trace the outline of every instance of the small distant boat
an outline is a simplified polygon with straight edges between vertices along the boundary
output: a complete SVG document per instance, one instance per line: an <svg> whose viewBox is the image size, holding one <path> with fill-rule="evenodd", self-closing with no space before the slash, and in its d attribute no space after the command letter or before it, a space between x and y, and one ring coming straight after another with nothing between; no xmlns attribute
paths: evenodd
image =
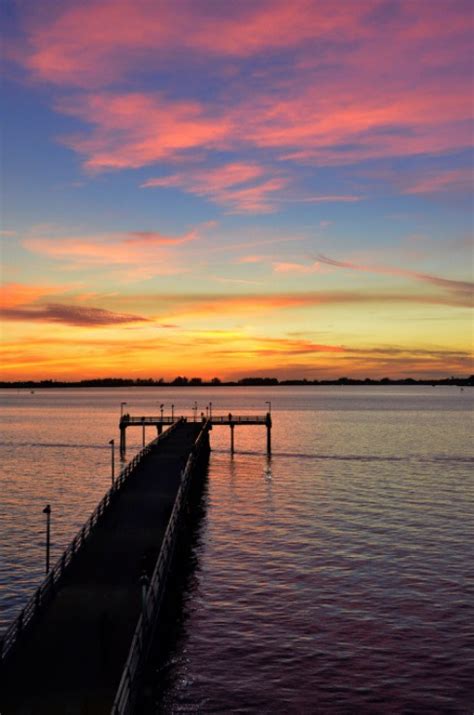
<svg viewBox="0 0 474 715"><path fill-rule="evenodd" d="M30 390L30 394L35 394L35 391L34 390Z"/></svg>

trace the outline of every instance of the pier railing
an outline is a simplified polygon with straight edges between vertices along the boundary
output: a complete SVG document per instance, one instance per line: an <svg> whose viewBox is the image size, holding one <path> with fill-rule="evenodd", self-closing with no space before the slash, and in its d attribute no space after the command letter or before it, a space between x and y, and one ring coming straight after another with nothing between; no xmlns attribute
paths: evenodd
<svg viewBox="0 0 474 715"><path fill-rule="evenodd" d="M11 656L15 648L45 607L49 604L65 573L92 533L99 520L103 517L117 494L137 466L156 444L166 439L181 420L178 420L167 430L144 447L122 470L116 480L114 486L110 488L101 500L87 521L70 543L23 609L4 634L0 642L0 662L5 663L6 659Z"/></svg>
<svg viewBox="0 0 474 715"><path fill-rule="evenodd" d="M195 461L199 456L207 432L210 425L206 420L196 442L194 448L187 461L181 476L181 481L167 526L158 557L147 591L147 595L143 605L143 609L138 621L113 705L112 715L130 715L133 711L138 682L142 673L142 669L151 641L158 613L164 594L166 582L177 539L177 529L189 487Z"/></svg>
<svg viewBox="0 0 474 715"><path fill-rule="evenodd" d="M183 419L188 422L202 422L203 417L194 415L187 415L178 417L162 416L136 416L124 415L120 421L120 425L124 427L130 426L171 425ZM264 415L234 415L228 412L227 414L209 415L204 418L207 422L218 425L240 424L259 424L266 425L268 421L268 414Z"/></svg>

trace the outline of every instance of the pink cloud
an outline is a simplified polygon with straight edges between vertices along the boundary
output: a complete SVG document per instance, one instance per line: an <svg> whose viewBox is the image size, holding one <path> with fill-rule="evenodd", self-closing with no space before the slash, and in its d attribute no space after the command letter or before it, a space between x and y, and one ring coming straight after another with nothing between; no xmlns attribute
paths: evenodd
<svg viewBox="0 0 474 715"><path fill-rule="evenodd" d="M437 193L447 191L472 191L474 174L472 168L466 169L444 170L439 171L429 176L413 181L409 186L404 189L404 193L411 194L426 194Z"/></svg>
<svg viewBox="0 0 474 715"><path fill-rule="evenodd" d="M171 249L200 238L198 233L194 230L180 236L168 236L157 232L145 231L133 231L129 232L79 236L65 236L55 237L35 236L25 239L21 244L29 251L69 264L74 268L108 266L118 266L125 267L132 278L146 278L156 275L170 275L185 271L176 261L176 256L170 253Z"/></svg>
<svg viewBox="0 0 474 715"><path fill-rule="evenodd" d="M24 43L11 53L34 79L86 90L61 98L56 109L88 124L88 129L62 140L82 157L88 171L135 168L217 151L261 150L268 157L319 166L351 164L372 159L456 151L471 145L471 104L469 95L472 12L468 3L399 2L394 5L367 0L335 3L306 0L263 0L257 3L211 4L204 12L201 3L184 0L177 5L161 0L90 0L84 3L45 4L46 8L23 17ZM223 175L208 173L202 194L234 211L271 211L278 192L287 187L291 179L268 173L246 177L254 186L238 187ZM187 88L187 82L180 82L180 72L192 64L198 75L220 79L215 92L204 101L179 97L176 88ZM174 185L197 194L199 186L180 173L164 179L154 179L155 186ZM134 87L149 86L152 75L165 76L166 91L128 91L129 78L133 76ZM310 199L315 202L359 200L350 194L333 192ZM226 171L242 172L245 166L230 162ZM273 59L284 55L287 73ZM255 58L255 68L240 63L244 58Z"/></svg>
<svg viewBox="0 0 474 715"><path fill-rule="evenodd" d="M216 203L229 207L231 213L243 213L247 212L264 213L272 211L274 206L272 199L275 193L281 191L288 183L287 179L280 177L263 178L268 171L255 163L233 162L216 168L206 169L191 169L184 173L178 173L168 176L149 179L142 184L142 188L165 187L177 187L194 194L208 198Z"/></svg>
<svg viewBox="0 0 474 715"><path fill-rule="evenodd" d="M264 261L266 257L261 255L246 255L248 256L243 256L238 259L237 263L244 264L251 264L260 263Z"/></svg>
<svg viewBox="0 0 474 715"><path fill-rule="evenodd" d="M217 148L232 132L231 119L213 111L197 101L171 101L156 93L114 93L106 92L101 94L89 94L61 100L56 106L61 112L82 119L95 127L90 134L62 137L61 141L85 157L85 168L91 171L141 167L191 150Z"/></svg>
<svg viewBox="0 0 474 715"><path fill-rule="evenodd" d="M18 59L39 79L57 84L93 87L104 85L128 74L145 59L158 67L170 61L170 54L176 63L183 52L215 56L244 57L295 46L322 37L329 37L341 45L346 39L364 36L367 32L363 15L374 6L371 0L363 0L336 13L332 5L325 4L316 5L308 0L295 0L291 3L281 0L263 0L258 3L244 3L207 12L190 0L184 0L177 6L161 0L90 0L82 4L64 5L58 13L58 5L46 6L42 13L32 13L23 19L27 41L22 53L17 53Z"/></svg>
<svg viewBox="0 0 474 715"><path fill-rule="evenodd" d="M278 273L292 273L309 274L319 272L321 272L321 265L319 261L317 261L309 265L307 265L291 262L277 262L273 263L273 270Z"/></svg>
<svg viewBox="0 0 474 715"><path fill-rule="evenodd" d="M259 149L277 151L280 158L292 163L318 163L322 165L344 165L377 158L454 151L470 145L470 105L465 96L465 88L440 87L422 92L414 88L399 88L374 96L372 85L348 89L345 80L332 84L326 80L316 89L312 83L303 82L287 96L275 97L275 92L252 94L224 103L175 100L158 93L111 93L89 94L57 102L58 109L91 125L90 132L61 138L62 142L83 156L85 169L96 171L140 167L163 161L174 161L196 151ZM191 186L191 179L179 174L149 180L145 186ZM232 174L220 177L217 169L203 175L209 192L215 187L225 190L225 181L232 180ZM360 196L341 194L308 197L308 201L358 201ZM264 187L267 192L285 185L285 179L277 177ZM224 170L239 172L251 166L231 163Z"/></svg>

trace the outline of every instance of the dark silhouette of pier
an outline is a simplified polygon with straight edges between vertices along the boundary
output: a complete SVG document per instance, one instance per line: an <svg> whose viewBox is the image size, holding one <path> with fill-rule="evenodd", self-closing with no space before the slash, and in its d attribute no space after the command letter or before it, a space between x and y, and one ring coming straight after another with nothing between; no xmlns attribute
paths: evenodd
<svg viewBox="0 0 474 715"><path fill-rule="evenodd" d="M207 421L212 429L213 426L230 426L230 448L232 455L235 451L234 429L238 426L266 426L267 438L266 442L267 454L271 456L271 438L272 420L270 411L263 415L235 415L230 412L225 415L214 415L211 411L206 414L202 413L199 417L196 410L191 416L174 417L174 415L164 416L162 412L159 416L132 416L128 414L122 415L119 423L120 433L120 453L122 457L126 455L126 429L132 427L141 427L143 445L145 445L145 433L146 427L154 426L157 430L158 435L162 434L163 427L175 424L178 420L183 419L191 423Z"/></svg>
<svg viewBox="0 0 474 715"><path fill-rule="evenodd" d="M263 425L267 427L267 451L271 450L271 416L262 416L191 417L165 418L122 416L120 423L121 436L129 426L154 425L160 434L129 463L6 633L0 643L0 712L4 715L95 713L127 714L133 711L173 557L179 524L186 511L187 494L192 480L206 469L209 451L209 432L214 425L228 425L231 430L231 450L235 425Z"/></svg>

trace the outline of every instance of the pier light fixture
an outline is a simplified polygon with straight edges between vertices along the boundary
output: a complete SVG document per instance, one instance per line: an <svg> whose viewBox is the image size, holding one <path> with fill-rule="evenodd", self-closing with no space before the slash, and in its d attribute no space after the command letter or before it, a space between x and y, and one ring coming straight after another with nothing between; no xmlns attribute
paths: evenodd
<svg viewBox="0 0 474 715"><path fill-rule="evenodd" d="M43 513L46 514L46 565L46 574L48 574L50 570L50 535L51 513L51 507L48 503L44 509L43 508Z"/></svg>
<svg viewBox="0 0 474 715"><path fill-rule="evenodd" d="M111 472L112 488L114 487L115 483L115 443L114 439L113 439L109 441L109 445L111 446Z"/></svg>
<svg viewBox="0 0 474 715"><path fill-rule="evenodd" d="M121 419L123 416L123 409L127 404L128 403L124 401L120 403L120 407L121 409L120 413Z"/></svg>
<svg viewBox="0 0 474 715"><path fill-rule="evenodd" d="M268 405L268 413L271 414L271 401L266 401L265 404Z"/></svg>

